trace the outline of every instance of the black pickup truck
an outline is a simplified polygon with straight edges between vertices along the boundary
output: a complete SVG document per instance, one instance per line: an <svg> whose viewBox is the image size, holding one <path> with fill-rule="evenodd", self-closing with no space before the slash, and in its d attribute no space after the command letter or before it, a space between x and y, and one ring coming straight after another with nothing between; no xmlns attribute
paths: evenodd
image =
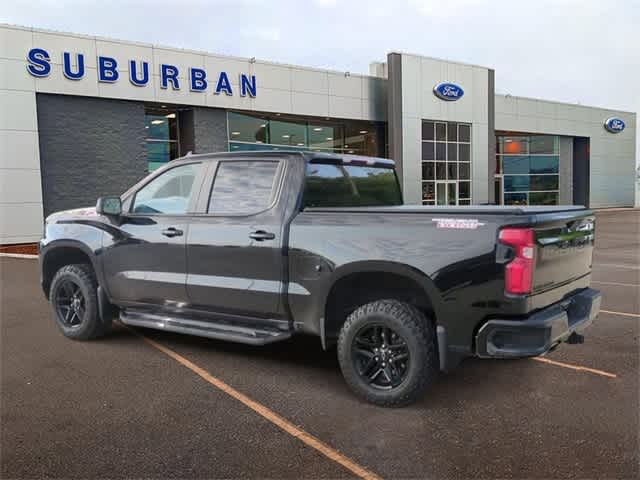
<svg viewBox="0 0 640 480"><path fill-rule="evenodd" d="M428 207L403 205L393 162L383 159L343 155L281 151L188 155L150 174L120 197L100 197L96 207L56 213L48 217L40 249L41 282L58 326L67 337L84 341L105 334L116 315L127 326L146 327L256 345L281 341L299 333L318 336L325 350L335 345L343 374L352 390L372 403L388 406L406 405L419 397L440 371L450 370L464 357L509 358L542 355L562 342L582 343L581 331L598 315L601 293L589 288L595 229L593 212L576 206L525 207L515 206Z"/></svg>

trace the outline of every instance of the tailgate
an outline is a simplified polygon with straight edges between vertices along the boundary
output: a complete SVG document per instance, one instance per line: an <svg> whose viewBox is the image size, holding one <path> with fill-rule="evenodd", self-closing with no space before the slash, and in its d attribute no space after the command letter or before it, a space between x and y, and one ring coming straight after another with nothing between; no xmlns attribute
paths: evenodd
<svg viewBox="0 0 640 480"><path fill-rule="evenodd" d="M591 273L591 269L595 232L595 216L588 210L580 210L572 212L541 214L536 215L534 228L536 244L535 259L535 266L533 276L533 295L570 283Z"/></svg>

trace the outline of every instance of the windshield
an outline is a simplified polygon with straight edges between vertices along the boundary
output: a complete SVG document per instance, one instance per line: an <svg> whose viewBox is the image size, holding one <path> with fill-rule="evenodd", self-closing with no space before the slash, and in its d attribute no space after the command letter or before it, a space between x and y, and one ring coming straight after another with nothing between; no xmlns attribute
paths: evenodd
<svg viewBox="0 0 640 480"><path fill-rule="evenodd" d="M396 175L395 170L388 168L365 166L324 164L311 163L307 165L303 207L341 207L364 206L385 206L402 204L402 199Z"/></svg>

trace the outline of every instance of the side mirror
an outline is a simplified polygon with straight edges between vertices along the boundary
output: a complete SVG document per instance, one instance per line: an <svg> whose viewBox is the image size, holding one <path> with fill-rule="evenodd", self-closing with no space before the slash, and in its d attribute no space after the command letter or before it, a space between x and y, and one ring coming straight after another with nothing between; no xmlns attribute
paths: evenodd
<svg viewBox="0 0 640 480"><path fill-rule="evenodd" d="M101 197L97 199L96 210L97 214L113 216L120 216L122 212L122 205L120 197Z"/></svg>

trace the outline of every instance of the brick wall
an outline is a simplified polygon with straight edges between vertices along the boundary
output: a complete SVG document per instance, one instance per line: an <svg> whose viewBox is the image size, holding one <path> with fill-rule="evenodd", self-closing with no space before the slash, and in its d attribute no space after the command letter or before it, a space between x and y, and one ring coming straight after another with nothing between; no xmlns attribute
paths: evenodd
<svg viewBox="0 0 640 480"><path fill-rule="evenodd" d="M194 116L193 126L194 134L194 153L201 153L224 152L228 151L228 145L227 122L226 110L213 108L199 108L195 107L193 112Z"/></svg>
<svg viewBox="0 0 640 480"><path fill-rule="evenodd" d="M145 147L144 106L141 102L46 94L37 94L38 123L44 216L60 210L94 205L99 196L121 194L147 173L147 160Z"/></svg>

